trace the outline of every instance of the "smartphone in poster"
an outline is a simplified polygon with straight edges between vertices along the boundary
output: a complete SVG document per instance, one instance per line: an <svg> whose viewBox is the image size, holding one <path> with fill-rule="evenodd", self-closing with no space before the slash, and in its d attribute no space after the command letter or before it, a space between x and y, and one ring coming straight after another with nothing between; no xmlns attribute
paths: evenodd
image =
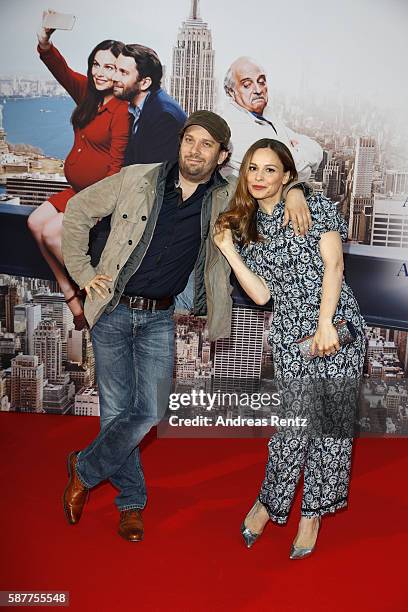
<svg viewBox="0 0 408 612"><path fill-rule="evenodd" d="M72 30L74 26L76 20L75 16L71 14L59 13L55 11L48 10L43 12L43 16L42 25L44 28L58 30Z"/></svg>

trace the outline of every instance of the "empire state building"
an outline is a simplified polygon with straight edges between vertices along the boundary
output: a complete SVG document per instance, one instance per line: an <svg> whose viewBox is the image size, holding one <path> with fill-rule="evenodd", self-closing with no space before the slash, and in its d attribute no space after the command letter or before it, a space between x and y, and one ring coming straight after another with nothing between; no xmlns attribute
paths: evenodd
<svg viewBox="0 0 408 612"><path fill-rule="evenodd" d="M199 0L192 0L189 18L184 22L179 30L176 46L173 47L173 60L170 93L178 102L188 115L197 110L213 110L215 94L214 63L214 51L212 47L212 35L207 23L203 22L199 14Z"/></svg>

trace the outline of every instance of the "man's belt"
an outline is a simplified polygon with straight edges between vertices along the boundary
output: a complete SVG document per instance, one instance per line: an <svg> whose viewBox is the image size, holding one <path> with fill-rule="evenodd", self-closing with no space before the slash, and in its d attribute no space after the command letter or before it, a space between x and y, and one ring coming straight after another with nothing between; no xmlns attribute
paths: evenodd
<svg viewBox="0 0 408 612"><path fill-rule="evenodd" d="M153 299L137 296L132 296L122 295L120 299L119 303L124 304L128 307L133 309L154 311L157 310L163 310L167 309L174 303L174 299L172 296L159 299Z"/></svg>

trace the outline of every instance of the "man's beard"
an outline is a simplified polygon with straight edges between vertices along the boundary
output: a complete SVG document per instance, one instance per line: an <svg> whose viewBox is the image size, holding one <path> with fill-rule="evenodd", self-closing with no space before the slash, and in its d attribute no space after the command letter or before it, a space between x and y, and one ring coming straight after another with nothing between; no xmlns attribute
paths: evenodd
<svg viewBox="0 0 408 612"><path fill-rule="evenodd" d="M196 165L191 166L187 161L185 162L180 156L179 162L179 166L181 174L187 179L198 180L197 182L199 182L202 176L205 176L209 173L205 171L205 163L201 163Z"/></svg>
<svg viewBox="0 0 408 612"><path fill-rule="evenodd" d="M140 81L138 81L131 86L121 88L121 92L116 93L114 88L114 96L119 99L129 101L127 102L132 102L136 96L140 93L141 89L140 85Z"/></svg>
<svg viewBox="0 0 408 612"><path fill-rule="evenodd" d="M184 178L193 182L199 182L210 174L215 170L216 166L212 169L209 165L204 162L196 165L191 166L188 161L185 162L180 155L179 160L179 169L181 173Z"/></svg>

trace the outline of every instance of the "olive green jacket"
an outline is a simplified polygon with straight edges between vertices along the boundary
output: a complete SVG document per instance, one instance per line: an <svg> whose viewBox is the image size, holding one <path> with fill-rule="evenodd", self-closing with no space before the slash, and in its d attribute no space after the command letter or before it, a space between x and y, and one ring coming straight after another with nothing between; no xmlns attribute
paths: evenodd
<svg viewBox="0 0 408 612"><path fill-rule="evenodd" d="M112 276L108 297L102 298L93 291L93 301L86 299L84 309L85 315L90 327L94 325L113 298L120 273L135 248L141 239L150 214L157 216L162 200L169 163L125 166L120 172L101 181L82 191L69 200L64 216L62 240L62 251L65 265L73 280L82 288L90 282L97 273ZM226 209L235 189L236 181L234 177L223 178L216 172L216 185L203 201L201 217L201 244L195 267L194 297L192 315L207 316L210 341L230 335L232 305L229 264L213 242L213 228L219 213ZM89 232L99 219L112 214L110 233L99 262L95 269L91 264L91 259L88 254ZM148 245L154 230L153 226L148 237ZM139 266L148 247L140 256Z"/></svg>

